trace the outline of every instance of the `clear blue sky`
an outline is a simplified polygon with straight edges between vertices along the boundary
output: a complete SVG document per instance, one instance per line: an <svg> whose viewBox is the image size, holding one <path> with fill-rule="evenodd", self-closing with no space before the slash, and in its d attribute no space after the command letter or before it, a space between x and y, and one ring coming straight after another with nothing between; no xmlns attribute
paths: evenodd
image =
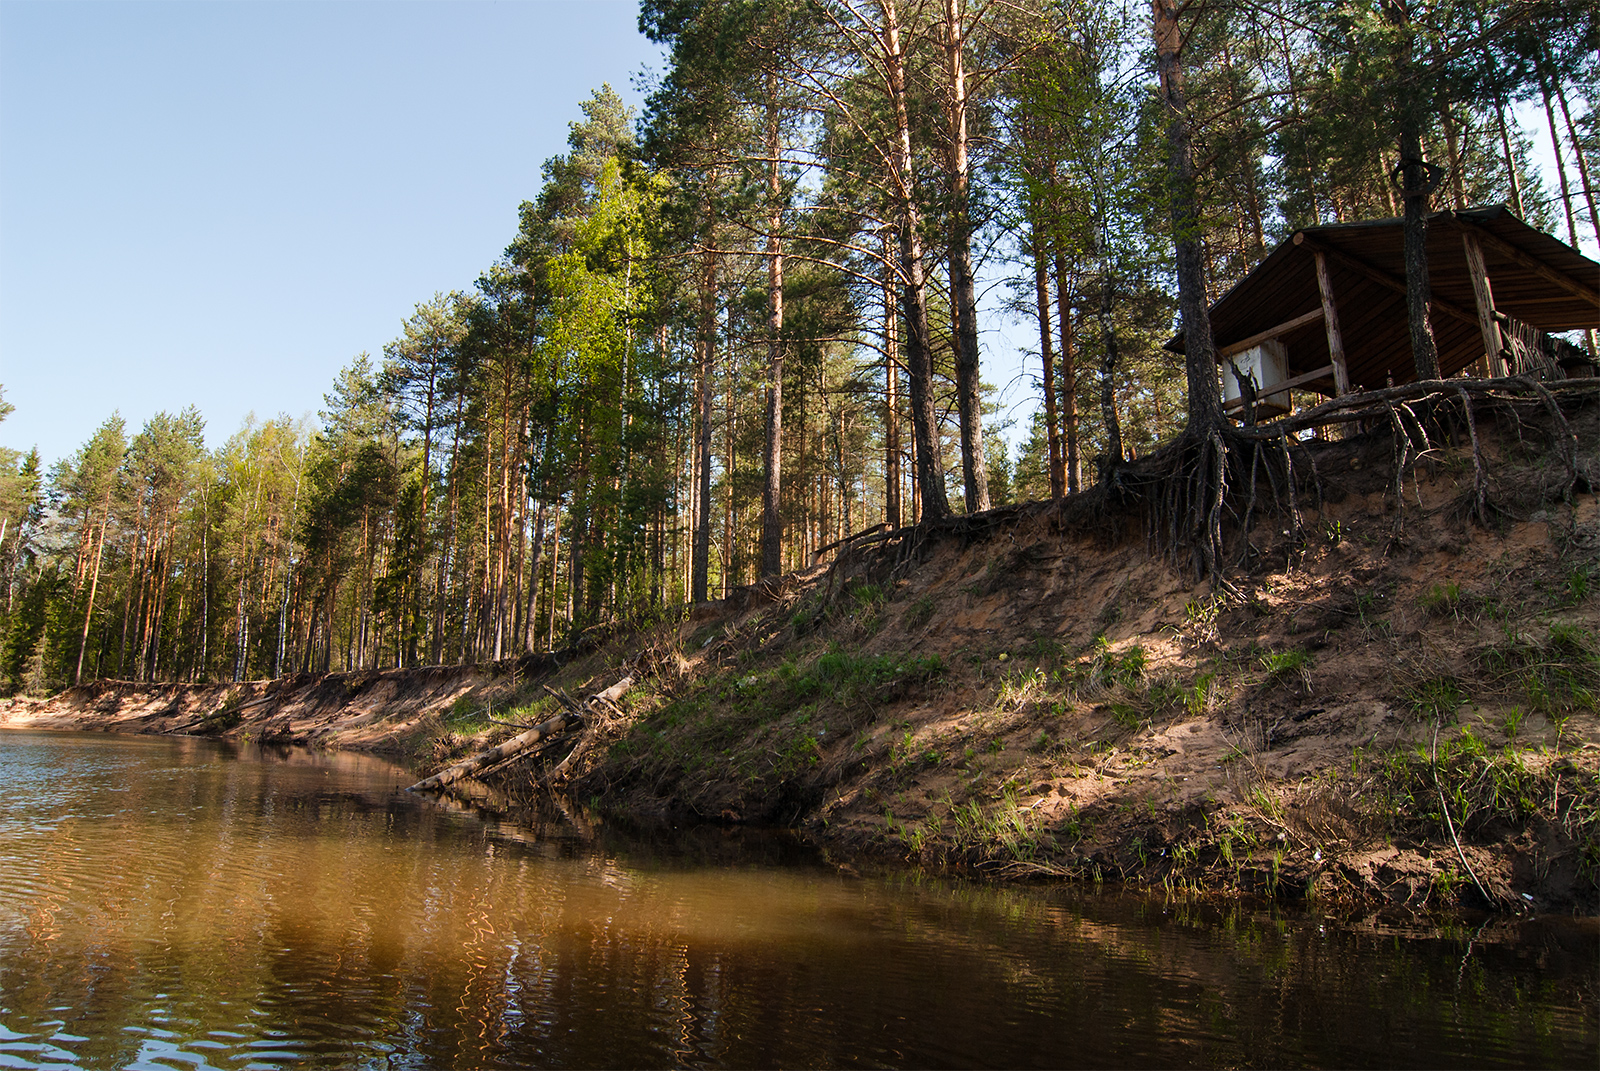
<svg viewBox="0 0 1600 1071"><path fill-rule="evenodd" d="M316 411L338 368L365 349L376 357L417 303L440 291L469 288L515 235L518 203L538 194L541 162L564 149L568 125L591 90L607 81L637 108L640 68L661 65L660 52L637 33L635 0L488 3L31 3L0 1L0 382L17 411L0 426L0 445L39 448L47 464L76 450L114 409L136 430L156 411L195 404L208 419L208 442L220 445L252 410L262 417Z"/></svg>

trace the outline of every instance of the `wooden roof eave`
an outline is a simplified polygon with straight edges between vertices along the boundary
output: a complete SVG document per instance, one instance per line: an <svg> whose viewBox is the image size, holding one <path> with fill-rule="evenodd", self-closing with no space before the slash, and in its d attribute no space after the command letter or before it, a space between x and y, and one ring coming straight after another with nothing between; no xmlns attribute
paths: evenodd
<svg viewBox="0 0 1600 1071"><path fill-rule="evenodd" d="M1408 329L1404 323L1404 284L1397 219L1306 227L1278 244L1266 258L1210 306L1219 359L1270 338L1281 338L1290 349L1291 371L1302 374L1330 357L1317 340L1320 301L1311 246L1322 248L1329 265L1351 382L1380 384L1391 374L1404 380L1413 373ZM1435 336L1439 343L1441 368L1447 375L1469 366L1484 350L1473 273L1461 234L1471 233L1481 249L1493 287L1494 318L1502 324L1515 318L1545 332L1600 326L1600 295L1582 280L1587 275L1600 284L1600 267L1577 251L1522 222L1501 205L1432 215L1429 242ZM1164 344L1166 350L1182 354L1185 338L1181 330Z"/></svg>

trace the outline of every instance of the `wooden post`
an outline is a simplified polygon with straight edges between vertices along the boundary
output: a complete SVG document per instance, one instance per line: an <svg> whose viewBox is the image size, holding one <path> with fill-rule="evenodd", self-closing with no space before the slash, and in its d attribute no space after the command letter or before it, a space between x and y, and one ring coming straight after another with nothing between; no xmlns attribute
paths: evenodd
<svg viewBox="0 0 1600 1071"><path fill-rule="evenodd" d="M1462 231L1472 233L1482 245L1538 276L1562 290L1591 304L1600 305L1600 291L1589 285L1577 281L1541 262L1517 247L1501 239L1489 230L1458 215L1451 215L1451 219Z"/></svg>
<svg viewBox="0 0 1600 1071"><path fill-rule="evenodd" d="M1336 397L1350 393L1351 388L1334 295L1324 253L1319 250L1314 252L1315 266L1331 363L1334 370Z"/></svg>
<svg viewBox="0 0 1600 1071"><path fill-rule="evenodd" d="M1494 301L1483 255L1477 236L1468 228L1461 231L1469 274L1472 283L1479 326L1491 375L1500 379L1509 373L1502 354L1502 341L1499 326L1495 319Z"/></svg>

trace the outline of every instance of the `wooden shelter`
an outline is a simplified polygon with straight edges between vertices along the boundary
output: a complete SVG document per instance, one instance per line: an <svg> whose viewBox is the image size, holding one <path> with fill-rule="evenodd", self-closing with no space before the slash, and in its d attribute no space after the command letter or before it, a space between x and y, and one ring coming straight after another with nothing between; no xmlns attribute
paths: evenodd
<svg viewBox="0 0 1600 1071"><path fill-rule="evenodd" d="M1405 298L1402 220L1384 220L1304 228L1279 245L1211 307L1211 323L1220 363L1267 344L1284 360L1284 380L1261 390L1286 402L1288 389L1313 390L1330 396L1415 379ZM1431 215L1427 244L1432 295L1431 316L1442 374L1449 377L1484 360L1478 371L1493 375L1594 375L1589 357L1549 333L1600 327L1600 265L1556 239L1527 225L1501 205ZM1182 353L1181 333L1165 346Z"/></svg>

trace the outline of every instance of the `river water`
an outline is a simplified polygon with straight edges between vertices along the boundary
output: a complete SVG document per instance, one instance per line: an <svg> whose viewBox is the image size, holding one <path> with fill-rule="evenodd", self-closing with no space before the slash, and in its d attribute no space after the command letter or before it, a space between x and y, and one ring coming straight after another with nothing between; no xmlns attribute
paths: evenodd
<svg viewBox="0 0 1600 1071"><path fill-rule="evenodd" d="M917 876L862 876L829 864L788 837L707 829L631 836L556 817L515 826L404 793L407 771L375 757L180 739L0 732L0 1067L369 1067L960 1066L1596 1066L1599 930L1592 920L1557 919L1434 928L1401 920L1168 903L1159 898L1070 888L999 888Z"/></svg>

